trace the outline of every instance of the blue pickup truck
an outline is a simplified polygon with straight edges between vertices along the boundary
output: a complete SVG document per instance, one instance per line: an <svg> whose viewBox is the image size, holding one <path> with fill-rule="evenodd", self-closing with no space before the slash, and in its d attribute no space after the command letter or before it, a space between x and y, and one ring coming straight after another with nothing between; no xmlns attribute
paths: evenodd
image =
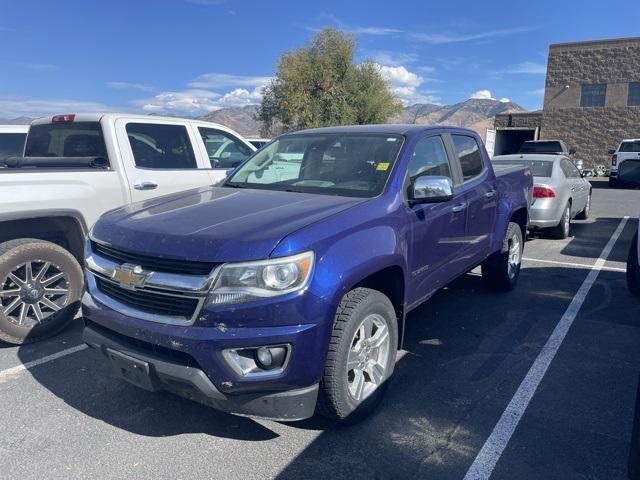
<svg viewBox="0 0 640 480"><path fill-rule="evenodd" d="M503 291L513 289L519 275L532 189L532 173L525 167L493 168L478 134L463 128L410 125L379 125L313 129L279 136L235 169L221 186L187 191L132 205L107 213L95 224L87 244L86 291L83 297L84 341L103 354L119 377L149 391L166 390L229 412L283 420L300 420L319 412L338 422L354 422L367 416L379 402L391 378L407 314L447 284L480 264L488 286Z"/></svg>

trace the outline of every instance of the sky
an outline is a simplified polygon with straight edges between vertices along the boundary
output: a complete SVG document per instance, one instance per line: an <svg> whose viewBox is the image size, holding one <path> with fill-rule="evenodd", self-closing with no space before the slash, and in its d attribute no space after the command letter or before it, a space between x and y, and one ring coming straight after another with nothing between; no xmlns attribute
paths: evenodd
<svg viewBox="0 0 640 480"><path fill-rule="evenodd" d="M425 0L381 1L169 0L0 0L0 117L32 116L89 111L116 111L202 115L220 108L260 103L263 87L274 76L278 57L287 50L307 44L315 32L328 25L353 34L357 42L356 61L373 60L405 104L424 103L452 104L471 98L493 98L513 101L532 111L542 105L548 47L550 43L633 36L639 36L640 0L578 1L431 1Z"/></svg>

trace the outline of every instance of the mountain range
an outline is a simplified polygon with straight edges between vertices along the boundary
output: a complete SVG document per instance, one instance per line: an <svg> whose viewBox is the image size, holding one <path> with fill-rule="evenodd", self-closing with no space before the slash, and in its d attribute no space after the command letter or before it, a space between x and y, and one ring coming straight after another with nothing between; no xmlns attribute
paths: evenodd
<svg viewBox="0 0 640 480"><path fill-rule="evenodd" d="M444 124L472 128L484 137L486 128L492 125L494 116L501 113L510 112L521 112L526 111L515 102L504 102L492 99L470 99L453 105L419 104L404 107L401 112L390 119L389 123L429 124L440 125ZM197 118L224 125L247 137L260 137L261 123L255 120L254 116L257 106L251 106L224 108ZM6 119L0 118L0 124L28 124L33 119L26 117L19 117L14 119Z"/></svg>

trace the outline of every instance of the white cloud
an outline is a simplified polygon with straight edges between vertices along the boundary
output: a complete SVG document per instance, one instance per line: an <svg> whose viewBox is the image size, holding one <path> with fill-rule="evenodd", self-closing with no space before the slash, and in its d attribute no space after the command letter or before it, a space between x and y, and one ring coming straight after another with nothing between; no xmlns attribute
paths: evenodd
<svg viewBox="0 0 640 480"><path fill-rule="evenodd" d="M509 103L511 101L508 97L504 97L499 100L502 103Z"/></svg>
<svg viewBox="0 0 640 480"><path fill-rule="evenodd" d="M409 36L413 39L430 44L439 44L456 43L500 37L503 37L519 33L527 32L535 29L535 27L516 27L512 28L500 29L474 33L443 32L437 33L409 32Z"/></svg>
<svg viewBox="0 0 640 480"><path fill-rule="evenodd" d="M405 105L409 105L417 103L439 103L439 98L433 95L432 92L422 92L417 89L425 82L424 78L410 71L405 66L395 66L377 65L383 78L389 82L390 89L399 97L400 97Z"/></svg>
<svg viewBox="0 0 640 480"><path fill-rule="evenodd" d="M126 82L113 81L111 82L107 82L107 86L110 88L120 90L136 90L148 92L152 92L156 89L152 85L136 83Z"/></svg>
<svg viewBox="0 0 640 480"><path fill-rule="evenodd" d="M347 24L334 15L327 13L322 13L317 18L317 22L327 23L331 24L339 29L358 35L384 36L403 33L403 31L395 28L375 26L356 26ZM304 24L302 27L309 31L316 32L320 31L321 27L306 26Z"/></svg>
<svg viewBox="0 0 640 480"><path fill-rule="evenodd" d="M543 96L545 92L545 88L540 88L538 89L532 90L527 92L528 94L533 95L539 96Z"/></svg>
<svg viewBox="0 0 640 480"><path fill-rule="evenodd" d="M397 66L414 63L418 60L417 54L390 51L386 50L382 50L380 51L374 51L369 53L368 57L370 58L375 62L382 65Z"/></svg>
<svg viewBox="0 0 640 480"><path fill-rule="evenodd" d="M499 74L527 74L546 75L546 65L533 62L529 61L525 61L518 64L512 67L507 69L493 72Z"/></svg>
<svg viewBox="0 0 640 480"><path fill-rule="evenodd" d="M226 87L254 87L267 84L273 77L261 76L245 76L220 73L208 73L199 76L193 81L188 84L189 87L196 88L205 88L203 89Z"/></svg>
<svg viewBox="0 0 640 480"><path fill-rule="evenodd" d="M63 99L36 99L30 98L0 97L0 111L4 117L14 117L21 116L36 117L57 114L72 113L95 112L103 112L121 110L98 102Z"/></svg>
<svg viewBox="0 0 640 480"><path fill-rule="evenodd" d="M479 90L471 94L469 98L472 99L494 99L491 94L490 90L482 89L484 90Z"/></svg>
<svg viewBox="0 0 640 480"><path fill-rule="evenodd" d="M179 113L193 115L202 115L223 108L255 105L261 103L264 86L258 86L250 91L243 88L237 88L223 95L207 90L195 89L182 91L162 92L152 98L137 100L132 103L149 113Z"/></svg>

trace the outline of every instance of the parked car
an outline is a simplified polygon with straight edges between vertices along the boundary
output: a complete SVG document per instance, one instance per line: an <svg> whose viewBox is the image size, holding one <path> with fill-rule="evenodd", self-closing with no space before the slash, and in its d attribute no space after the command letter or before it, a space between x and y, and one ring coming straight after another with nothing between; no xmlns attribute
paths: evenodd
<svg viewBox="0 0 640 480"><path fill-rule="evenodd" d="M261 148L268 143L269 143L270 139L260 138L250 138L246 140L253 145L256 149L260 149Z"/></svg>
<svg viewBox="0 0 640 480"><path fill-rule="evenodd" d="M591 206L592 190L591 184L583 178L573 163L565 155L533 154L517 154L513 155L497 156L492 159L494 165L499 164L527 166L531 169L534 177L533 202L531 208L530 228L535 229L546 229L553 238L563 239L570 235L570 223L573 218L583 220L588 218Z"/></svg>
<svg viewBox="0 0 640 480"><path fill-rule="evenodd" d="M0 160L11 157L17 156L21 156L23 153L25 141L29 127L28 125L0 125Z"/></svg>
<svg viewBox="0 0 640 480"><path fill-rule="evenodd" d="M521 146L518 153L525 154L541 154L562 155L569 156L577 152L575 148L568 149L563 141L559 140L533 140L529 141L525 141Z"/></svg>
<svg viewBox="0 0 640 480"><path fill-rule="evenodd" d="M255 149L233 131L216 124L191 120L122 114L82 114L54 116L33 121L27 138L24 158L11 158L0 161L0 340L16 344L45 337L62 329L74 316L78 308L83 285L83 274L80 265L84 256L84 239L94 222L104 212L123 205L193 188L207 186L223 179L231 158L238 160L237 152L252 153Z"/></svg>
<svg viewBox="0 0 640 480"><path fill-rule="evenodd" d="M124 380L151 390L168 390L230 412L292 421L310 417L316 409L335 421L352 422L364 417L378 404L393 372L397 349L402 343L405 315L457 277L480 264L485 282L499 290L512 290L519 276L533 180L527 167L492 167L480 137L472 130L450 127L380 125L314 129L283 135L239 166L220 188L201 189L118 209L103 216L92 230L87 251L87 294L83 297L84 341L104 355ZM295 178L257 182L254 178L284 152L292 156L297 152L302 158Z"/></svg>
<svg viewBox="0 0 640 480"><path fill-rule="evenodd" d="M640 184L640 139L624 139L620 144L617 149L608 151L611 156L611 166L609 180L609 186L613 188L633 184L637 185Z"/></svg>
<svg viewBox="0 0 640 480"><path fill-rule="evenodd" d="M640 246L638 238L639 233L636 232L631 244L627 262L626 274L628 286L631 292L639 296L640 296L640 266L639 262L640 256ZM640 220L639 222L639 232L640 230Z"/></svg>
<svg viewBox="0 0 640 480"><path fill-rule="evenodd" d="M582 177L595 177L596 175L593 169L583 169L580 173Z"/></svg>

